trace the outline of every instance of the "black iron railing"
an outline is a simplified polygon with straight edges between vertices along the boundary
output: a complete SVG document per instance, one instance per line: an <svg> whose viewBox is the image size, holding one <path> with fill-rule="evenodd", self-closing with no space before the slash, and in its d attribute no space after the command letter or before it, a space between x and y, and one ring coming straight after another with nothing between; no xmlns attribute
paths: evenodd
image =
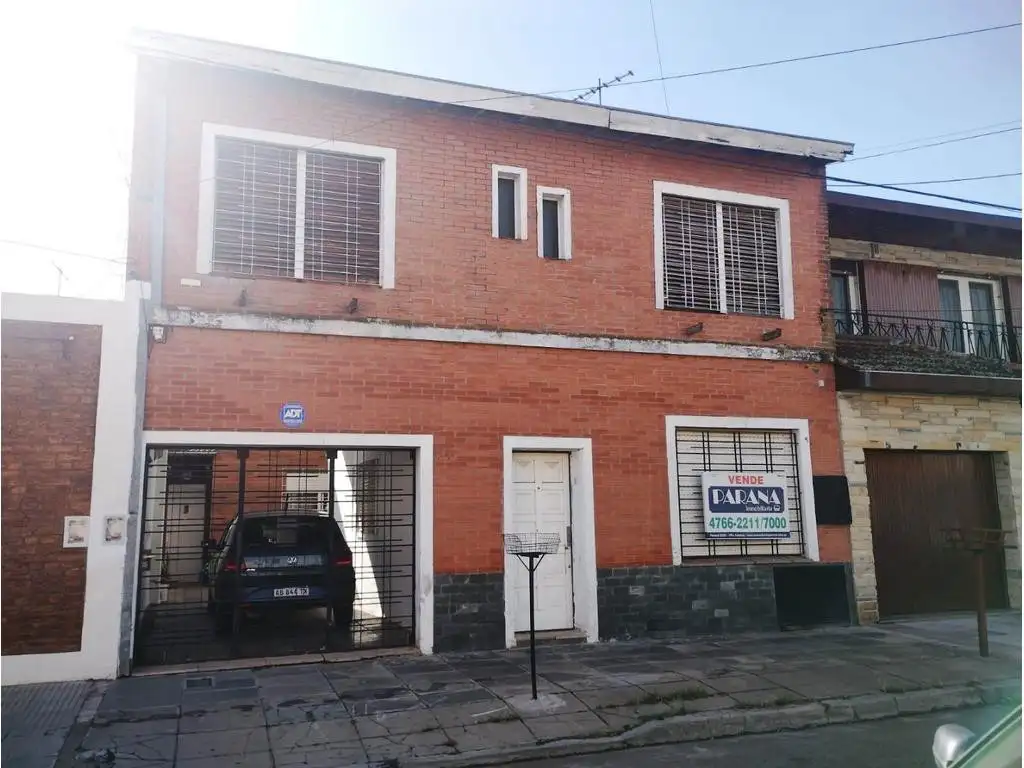
<svg viewBox="0 0 1024 768"><path fill-rule="evenodd" d="M826 316L830 318L837 338L889 339L943 352L966 354L991 359L1001 359L1013 362L1021 362L1021 328L997 324L970 321L887 314L871 312L826 309Z"/></svg>

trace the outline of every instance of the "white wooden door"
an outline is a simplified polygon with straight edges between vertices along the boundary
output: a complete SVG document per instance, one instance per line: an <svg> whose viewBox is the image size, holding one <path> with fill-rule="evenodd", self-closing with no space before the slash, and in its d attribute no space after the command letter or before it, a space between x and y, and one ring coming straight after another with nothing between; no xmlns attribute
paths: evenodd
<svg viewBox="0 0 1024 768"><path fill-rule="evenodd" d="M568 454L548 453L514 453L512 462L513 482L513 506L509 533L550 533L559 535L558 553L545 555L535 575L535 626L538 631L573 628L573 607L572 560L567 538L571 526L569 460ZM512 611L514 632L528 631L530 623L528 571L514 556L507 555L506 568L511 569L513 587L512 594Z"/></svg>
<svg viewBox="0 0 1024 768"><path fill-rule="evenodd" d="M202 566L202 544L204 529L206 487L202 485L176 485L168 488L165 524L164 552L166 578L173 582L198 583Z"/></svg>

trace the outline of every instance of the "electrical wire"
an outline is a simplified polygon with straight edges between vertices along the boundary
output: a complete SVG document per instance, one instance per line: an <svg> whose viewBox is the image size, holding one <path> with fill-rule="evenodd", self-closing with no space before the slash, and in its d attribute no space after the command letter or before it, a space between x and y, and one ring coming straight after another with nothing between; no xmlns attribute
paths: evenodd
<svg viewBox="0 0 1024 768"><path fill-rule="evenodd" d="M664 72L659 40L655 10L654 4L654 0L649 0L650 13L656 53L657 57L661 88L664 100L666 114L671 116L671 111Z"/></svg>
<svg viewBox="0 0 1024 768"><path fill-rule="evenodd" d="M1019 177L1023 174L1019 171L1014 173L1007 173L968 177L921 181L899 182L894 182L887 184L890 186L918 186L938 184L946 184L1005 178L1015 177ZM839 187L854 186L846 183L840 183L833 186Z"/></svg>
<svg viewBox="0 0 1024 768"><path fill-rule="evenodd" d="M979 206L988 207L1015 212L1021 212L1022 208L972 199L914 190L892 185L872 183L837 177L829 177L830 180L846 183L855 186L861 186L903 192L933 198Z"/></svg>
<svg viewBox="0 0 1024 768"><path fill-rule="evenodd" d="M991 136L1022 131L1021 127L1016 127L980 133L959 138L953 138L940 141L916 145L904 148L852 157L844 161L846 163L886 156L935 147Z"/></svg>
<svg viewBox="0 0 1024 768"><path fill-rule="evenodd" d="M969 128L942 134L926 136L888 144L876 145L870 145L860 148L865 152L872 152L888 150L926 142L969 134L981 131L1020 126L1022 120L1017 119L999 123Z"/></svg>
<svg viewBox="0 0 1024 768"><path fill-rule="evenodd" d="M123 265L128 262L124 259L118 259L70 250L52 247L20 240L0 238L0 244L10 245L49 252L91 259L110 263L114 264Z"/></svg>

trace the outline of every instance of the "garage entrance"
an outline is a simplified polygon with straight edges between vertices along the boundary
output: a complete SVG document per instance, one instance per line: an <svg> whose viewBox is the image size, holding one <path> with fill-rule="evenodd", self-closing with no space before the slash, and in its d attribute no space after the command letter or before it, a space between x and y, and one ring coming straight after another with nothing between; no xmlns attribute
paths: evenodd
<svg viewBox="0 0 1024 768"><path fill-rule="evenodd" d="M147 447L134 652L134 665L163 665L203 661L410 646L415 644L415 565L416 451L408 449L278 448L151 446Z"/></svg>
<svg viewBox="0 0 1024 768"><path fill-rule="evenodd" d="M975 606L975 573L972 555L947 548L943 529L960 527L1001 528L991 455L982 452L865 451L879 611L883 618L903 615L973 610ZM987 563L986 578L988 607L994 609L1007 607L1006 573L1003 553L992 553Z"/></svg>

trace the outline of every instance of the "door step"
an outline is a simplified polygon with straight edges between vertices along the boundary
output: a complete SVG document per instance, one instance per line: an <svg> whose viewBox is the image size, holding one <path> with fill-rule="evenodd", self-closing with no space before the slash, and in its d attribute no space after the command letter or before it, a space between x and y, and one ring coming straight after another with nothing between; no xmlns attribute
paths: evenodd
<svg viewBox="0 0 1024 768"><path fill-rule="evenodd" d="M570 645L585 644L586 636L582 630L576 629L540 631L535 633L536 642L537 646ZM530 647L530 633L526 632L516 632L514 638L516 648Z"/></svg>

